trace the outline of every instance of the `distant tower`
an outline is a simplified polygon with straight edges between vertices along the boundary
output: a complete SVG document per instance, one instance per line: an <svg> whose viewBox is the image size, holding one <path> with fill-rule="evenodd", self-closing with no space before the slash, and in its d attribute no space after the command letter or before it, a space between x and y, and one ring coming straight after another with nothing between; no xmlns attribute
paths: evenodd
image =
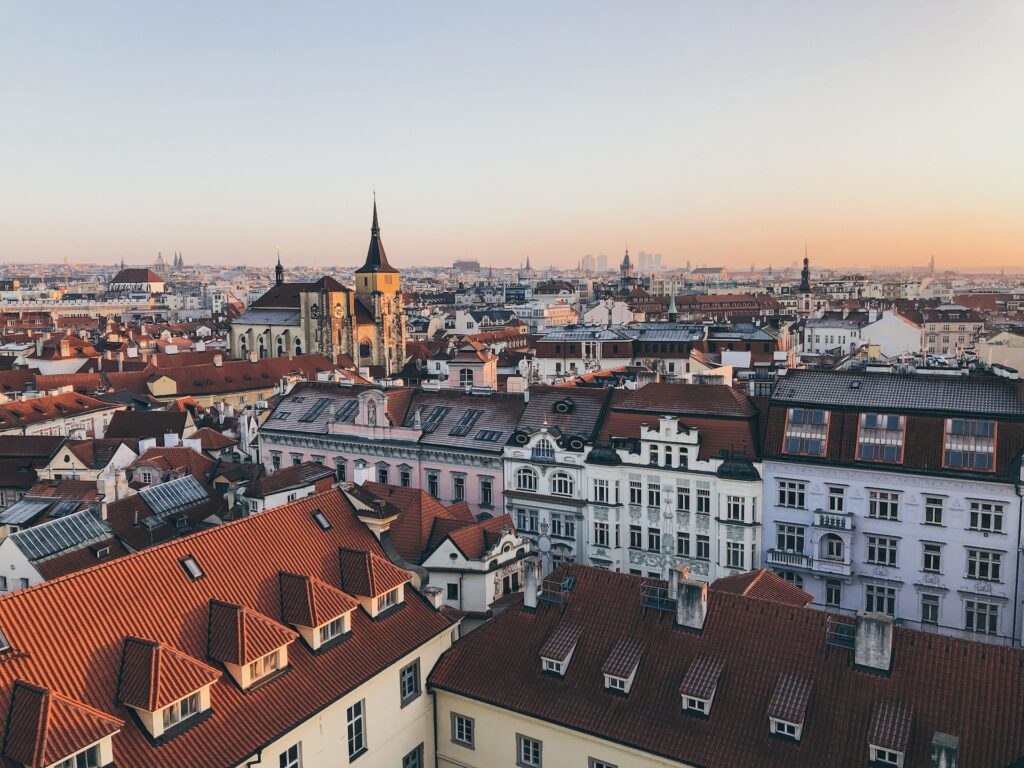
<svg viewBox="0 0 1024 768"><path fill-rule="evenodd" d="M928 271L929 277L934 277L935 273L935 258L933 253L930 258Z"/></svg>
<svg viewBox="0 0 1024 768"><path fill-rule="evenodd" d="M667 312L668 314L668 321L672 323L677 322L678 314L675 293L674 289L671 293Z"/></svg>
<svg viewBox="0 0 1024 768"><path fill-rule="evenodd" d="M155 263L154 267L155 271L159 274L164 274L166 271L166 264L162 256L162 253L158 252L158 257Z"/></svg>
<svg viewBox="0 0 1024 768"><path fill-rule="evenodd" d="M275 269L275 281L276 285L282 285L284 282L284 272L282 264L280 258L280 253L278 250L277 255L277 263Z"/></svg>
<svg viewBox="0 0 1024 768"><path fill-rule="evenodd" d="M383 366L388 376L394 374L404 365L406 333L404 308L399 271L389 264L381 238L376 204L374 199L370 243L364 264L355 271L356 299L372 318L372 322L360 327L357 339L360 364L377 365Z"/></svg>
<svg viewBox="0 0 1024 768"><path fill-rule="evenodd" d="M801 272L801 280L798 291L799 295L797 305L797 309L798 315L805 317L809 316L813 310L813 299L810 278L809 259L807 255L807 249L805 245L805 256L803 262L803 268Z"/></svg>

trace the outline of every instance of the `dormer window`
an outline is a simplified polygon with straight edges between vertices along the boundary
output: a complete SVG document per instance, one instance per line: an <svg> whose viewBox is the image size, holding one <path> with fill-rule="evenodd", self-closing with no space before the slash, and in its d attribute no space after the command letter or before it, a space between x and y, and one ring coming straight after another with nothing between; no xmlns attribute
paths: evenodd
<svg viewBox="0 0 1024 768"><path fill-rule="evenodd" d="M281 669L281 655L279 650L275 650L270 653L254 661L249 664L249 675L250 681L254 682L271 674Z"/></svg>
<svg viewBox="0 0 1024 768"><path fill-rule="evenodd" d="M785 434L783 446L783 452L787 454L814 456L826 456L827 437L829 422L829 412L824 410L795 408L788 410Z"/></svg>
<svg viewBox="0 0 1024 768"><path fill-rule="evenodd" d="M377 599L377 611L378 613L393 607L399 603L400 595L400 587L386 592Z"/></svg>
<svg viewBox="0 0 1024 768"><path fill-rule="evenodd" d="M885 701L876 706L868 736L869 755L872 766L885 766L891 768L903 768L907 749L909 745L910 733L912 722L912 710L900 702L892 701Z"/></svg>
<svg viewBox="0 0 1024 768"><path fill-rule="evenodd" d="M723 662L716 658L704 656L696 658L692 661L682 682L679 689L682 701L682 707L685 712L702 716L709 716L723 667Z"/></svg>
<svg viewBox="0 0 1024 768"><path fill-rule="evenodd" d="M632 686L643 651L643 645L640 641L630 638L623 638L614 647L602 667L605 689L613 693L628 694Z"/></svg>
<svg viewBox="0 0 1024 768"><path fill-rule="evenodd" d="M56 764L53 768L100 768L101 764L100 745L93 745L85 750L67 758Z"/></svg>
<svg viewBox="0 0 1024 768"><path fill-rule="evenodd" d="M798 741L800 737L801 726L796 724L774 718L770 718L770 732L773 734L787 737Z"/></svg>
<svg viewBox="0 0 1024 768"><path fill-rule="evenodd" d="M164 729L167 730L179 724L198 713L200 708L200 694L196 692L176 702L162 710L162 720Z"/></svg>
<svg viewBox="0 0 1024 768"><path fill-rule="evenodd" d="M802 729L813 685L811 681L794 674L783 674L778 681L768 706L769 730L771 734L799 742L802 736Z"/></svg>
<svg viewBox="0 0 1024 768"><path fill-rule="evenodd" d="M348 632L348 615L346 614L320 627L319 633L321 645Z"/></svg>
<svg viewBox="0 0 1024 768"><path fill-rule="evenodd" d="M711 700L685 696L683 699L683 709L689 712L706 716L710 713Z"/></svg>
<svg viewBox="0 0 1024 768"><path fill-rule="evenodd" d="M552 659L544 658L542 661L543 671L553 673L562 676L563 674L563 662Z"/></svg>
<svg viewBox="0 0 1024 768"><path fill-rule="evenodd" d="M210 605L208 648L209 657L221 662L240 688L246 690L256 684L274 677L288 669L288 646L299 636L296 632L263 615L242 606L211 600Z"/></svg>
<svg viewBox="0 0 1024 768"><path fill-rule="evenodd" d="M901 752L877 746L870 746L870 759L873 764L879 766L892 766L895 768L902 768L905 755Z"/></svg>
<svg viewBox="0 0 1024 768"><path fill-rule="evenodd" d="M542 670L547 673L563 677L566 672L581 634L580 626L567 622L563 622L557 626L548 638L541 649L540 653L542 664Z"/></svg>
<svg viewBox="0 0 1024 768"><path fill-rule="evenodd" d="M322 581L295 573L281 572L279 576L281 594L282 620L296 628L303 639L312 651L316 652L328 644L332 645L351 630L350 613L360 605L355 598Z"/></svg>

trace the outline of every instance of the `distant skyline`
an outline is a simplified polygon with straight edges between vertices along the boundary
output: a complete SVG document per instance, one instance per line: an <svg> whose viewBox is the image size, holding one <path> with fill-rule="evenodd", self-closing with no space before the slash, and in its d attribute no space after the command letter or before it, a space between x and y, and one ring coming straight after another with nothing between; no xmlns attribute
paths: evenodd
<svg viewBox="0 0 1024 768"><path fill-rule="evenodd" d="M924 266L933 253L939 268L1019 270L1024 260L1024 104L1018 96L1024 63L1024 3L1014 0L968 3L669 2L611 3L592 1L549 4L399 3L345 6L335 3L8 3L0 5L0 115L0 262L148 262L181 250L187 262L272 265L278 246L287 264L357 266L366 253L374 188L388 257L399 268L471 258L497 266L574 266L584 255L661 252L667 265L786 266L802 257L805 242L816 267L886 264Z"/></svg>

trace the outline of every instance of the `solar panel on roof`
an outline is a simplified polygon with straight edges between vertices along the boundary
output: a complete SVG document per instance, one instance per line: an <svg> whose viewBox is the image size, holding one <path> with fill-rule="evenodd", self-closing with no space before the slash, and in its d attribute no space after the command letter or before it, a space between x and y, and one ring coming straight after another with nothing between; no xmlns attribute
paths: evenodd
<svg viewBox="0 0 1024 768"><path fill-rule="evenodd" d="M53 503L53 499L41 499L23 498L0 513L0 525L21 525L31 520L40 514Z"/></svg>
<svg viewBox="0 0 1024 768"><path fill-rule="evenodd" d="M142 489L139 494L156 515L163 516L173 511L194 505L209 498L207 492L193 476L189 475L152 487Z"/></svg>
<svg viewBox="0 0 1024 768"><path fill-rule="evenodd" d="M109 529L92 510L86 510L14 533L10 537L30 560L34 561L71 548L90 540L109 535Z"/></svg>
<svg viewBox="0 0 1024 768"><path fill-rule="evenodd" d="M304 415L299 418L299 422L312 422L318 417L330 402L331 398L319 398L315 404Z"/></svg>

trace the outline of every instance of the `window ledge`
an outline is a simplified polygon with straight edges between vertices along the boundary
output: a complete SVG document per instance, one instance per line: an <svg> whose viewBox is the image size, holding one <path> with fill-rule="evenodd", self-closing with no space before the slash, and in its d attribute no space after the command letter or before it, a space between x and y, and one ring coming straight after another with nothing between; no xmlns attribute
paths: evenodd
<svg viewBox="0 0 1024 768"><path fill-rule="evenodd" d="M364 746L362 749L351 755L348 758L350 763L353 762L368 752L368 747Z"/></svg>

